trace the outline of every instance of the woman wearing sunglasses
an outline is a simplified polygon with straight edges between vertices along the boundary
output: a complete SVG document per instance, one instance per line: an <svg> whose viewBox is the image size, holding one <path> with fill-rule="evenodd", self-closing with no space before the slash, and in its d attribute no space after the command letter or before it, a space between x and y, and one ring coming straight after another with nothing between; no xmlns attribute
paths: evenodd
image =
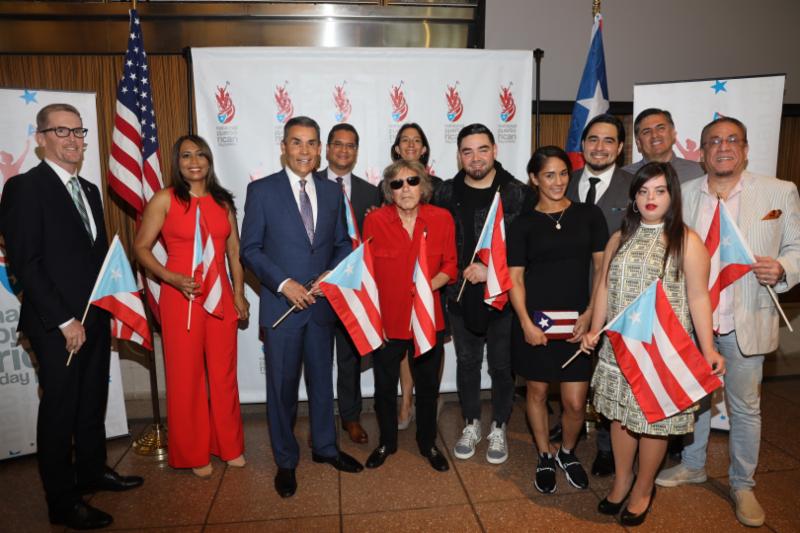
<svg viewBox="0 0 800 533"><path fill-rule="evenodd" d="M410 354L410 365L416 388L417 442L420 452L437 471L449 470L448 461L435 445L438 389L438 374L441 361L444 323L439 289L455 279L457 269L453 219L448 211L428 204L432 194L431 180L420 162L400 160L386 168L381 186L387 205L369 213L364 222L364 239L369 240L374 259L375 279L378 290L386 343L373 354L373 368L375 379L375 408L380 430L379 444L366 461L367 468L376 468L382 465L388 456L396 452L398 431L396 394L401 360L406 353ZM425 239L427 262L434 299L434 320L437 332L436 345L430 350L413 358L414 346L410 322L413 298L413 276L422 238Z"/></svg>

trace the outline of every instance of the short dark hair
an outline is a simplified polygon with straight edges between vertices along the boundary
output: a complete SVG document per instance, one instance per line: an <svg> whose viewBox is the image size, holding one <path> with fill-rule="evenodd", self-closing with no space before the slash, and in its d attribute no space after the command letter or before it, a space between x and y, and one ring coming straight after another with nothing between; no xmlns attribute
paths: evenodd
<svg viewBox="0 0 800 533"><path fill-rule="evenodd" d="M288 133L291 128L297 126L310 127L315 129L318 141L320 138L320 128L317 122L309 117L305 116L298 116L291 119L285 123L283 133L283 143L287 140Z"/></svg>
<svg viewBox="0 0 800 533"><path fill-rule="evenodd" d="M528 174L538 175L542 169L547 159L551 158L557 158L565 163L568 172L571 176L572 170L571 163L568 156L564 150L556 146L551 145L540 147L533 153L527 165L526 169Z"/></svg>
<svg viewBox="0 0 800 533"><path fill-rule="evenodd" d="M748 143L747 138L747 129L743 122L733 117L723 116L719 116L703 127L701 134L701 147L705 146L706 137L708 130L715 125L721 123L729 123L733 124L741 129L743 134L743 141L745 145Z"/></svg>
<svg viewBox="0 0 800 533"><path fill-rule="evenodd" d="M77 108L70 104L64 103L54 103L45 106L39 110L36 116L37 130L40 131L47 128L50 113L60 111L70 112L78 116L79 120L81 116Z"/></svg>
<svg viewBox="0 0 800 533"><path fill-rule="evenodd" d="M461 143L464 138L471 135L483 134L487 135L492 145L495 145L495 139L493 134L489 128L482 124L478 123L473 123L462 128L459 132L457 138L457 148L460 148Z"/></svg>
<svg viewBox="0 0 800 533"><path fill-rule="evenodd" d="M670 112L666 110L657 108L647 108L639 113L636 117L634 123L634 136L638 135L640 123L646 118L650 116L662 114L673 128L675 125L672 116Z"/></svg>
<svg viewBox="0 0 800 533"><path fill-rule="evenodd" d="M623 143L625 139L625 130L622 121L613 115L607 113L596 116L586 124L581 136L581 142L585 141L589 131L596 123L607 123L616 127L617 131L617 139L619 143Z"/></svg>
<svg viewBox="0 0 800 533"><path fill-rule="evenodd" d="M392 161L396 161L402 158L396 151L396 149L399 145L402 134L406 129L413 128L417 130L420 135L425 152L421 156L419 161L424 165L427 166L430 155L430 146L427 138L423 130L417 123L412 122L410 123L406 123L401 126L397 133L393 144L390 150L390 157Z"/></svg>
<svg viewBox="0 0 800 533"><path fill-rule="evenodd" d="M359 137L358 133L355 128L351 124L345 123L339 123L334 125L329 132L326 144L330 145L336 132L341 131L347 131L353 133L355 137L355 143L357 148L359 145Z"/></svg>

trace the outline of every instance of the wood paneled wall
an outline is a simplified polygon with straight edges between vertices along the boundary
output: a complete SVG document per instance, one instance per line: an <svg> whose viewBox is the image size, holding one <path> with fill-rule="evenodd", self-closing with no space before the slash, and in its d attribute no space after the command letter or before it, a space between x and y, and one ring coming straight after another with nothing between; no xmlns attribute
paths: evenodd
<svg viewBox="0 0 800 533"><path fill-rule="evenodd" d="M122 71L123 55L0 55L0 87L84 91L96 92L98 96L98 120L101 161L103 176L107 169L107 156L110 143L117 80ZM187 64L181 55L149 55L149 62L162 154L162 167L165 183L169 184L171 146L175 139L188 131L188 93ZM800 184L800 117L782 117L777 176ZM124 245L130 246L133 229L133 220L117 199L110 197L108 190L104 190L106 205L106 221L110 233L119 232ZM541 120L541 144L564 145L569 126L570 115L542 115ZM630 152L632 128L630 116L623 116L628 137L625 161L630 161Z"/></svg>

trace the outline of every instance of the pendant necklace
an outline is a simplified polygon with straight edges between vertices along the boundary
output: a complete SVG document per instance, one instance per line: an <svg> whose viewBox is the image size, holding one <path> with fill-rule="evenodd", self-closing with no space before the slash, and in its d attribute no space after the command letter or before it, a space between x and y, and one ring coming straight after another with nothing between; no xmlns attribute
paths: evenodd
<svg viewBox="0 0 800 533"><path fill-rule="evenodd" d="M555 222L555 229L560 231L561 227L560 221L564 214L566 210L566 208L560 212L560 213L557 219L553 217L550 213L543 212L543 215L544 214L554 222Z"/></svg>

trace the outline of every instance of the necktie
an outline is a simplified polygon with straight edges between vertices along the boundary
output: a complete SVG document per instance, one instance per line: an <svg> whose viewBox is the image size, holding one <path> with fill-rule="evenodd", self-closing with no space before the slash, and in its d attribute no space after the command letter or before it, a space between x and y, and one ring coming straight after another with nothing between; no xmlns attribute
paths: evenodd
<svg viewBox="0 0 800 533"><path fill-rule="evenodd" d="M300 179L300 212L303 223L304 224L309 241L313 243L314 233L314 229L313 212L310 199L305 188L307 182L306 179Z"/></svg>
<svg viewBox="0 0 800 533"><path fill-rule="evenodd" d="M87 209L80 191L80 186L77 177L73 176L67 182L69 191L76 208L82 220L88 235L93 240L93 236L91 226Z"/></svg>
<svg viewBox="0 0 800 533"><path fill-rule="evenodd" d="M343 177L337 176L336 179L336 181L343 190L345 190L345 186L343 181Z"/></svg>
<svg viewBox="0 0 800 533"><path fill-rule="evenodd" d="M589 180L590 186L586 196L585 203L594 205L596 197L596 186L600 179L596 177L590 177Z"/></svg>

